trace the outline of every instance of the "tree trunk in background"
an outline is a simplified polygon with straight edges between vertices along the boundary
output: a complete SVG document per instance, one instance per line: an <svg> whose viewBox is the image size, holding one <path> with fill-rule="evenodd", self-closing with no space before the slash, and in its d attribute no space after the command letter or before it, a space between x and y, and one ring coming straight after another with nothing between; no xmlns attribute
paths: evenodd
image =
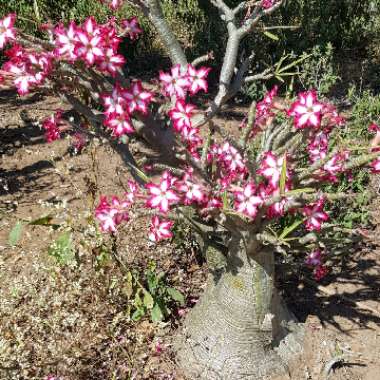
<svg viewBox="0 0 380 380"><path fill-rule="evenodd" d="M294 353L300 350L300 345L295 339L290 343L283 343L278 351L273 350L273 342L278 341L286 335L285 328L279 324L284 321L288 322L291 318L275 289L273 284L274 274L274 253L255 244L246 249L241 240L235 239L231 244L226 269L219 278L210 278L205 292L197 304L189 313L184 323L183 330L177 338L175 346L179 365L189 379L220 380L261 380L273 375L287 372L286 359Z"/></svg>

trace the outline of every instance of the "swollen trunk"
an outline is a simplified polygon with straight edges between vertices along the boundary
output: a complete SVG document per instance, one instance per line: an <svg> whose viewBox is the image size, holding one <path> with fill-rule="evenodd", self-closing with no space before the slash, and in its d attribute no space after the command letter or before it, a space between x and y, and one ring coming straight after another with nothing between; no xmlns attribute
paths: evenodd
<svg viewBox="0 0 380 380"><path fill-rule="evenodd" d="M185 321L183 329L177 341L177 358L180 366L189 379L228 380L250 379L258 380L266 378L270 375L286 372L286 366L281 358L272 348L273 337L282 333L279 322L284 319L289 321L289 316L282 304L280 298L274 290L273 282L274 270L274 258L273 253L260 247L245 249L241 241L237 241L231 247L226 269L219 278L210 279L204 294Z"/></svg>

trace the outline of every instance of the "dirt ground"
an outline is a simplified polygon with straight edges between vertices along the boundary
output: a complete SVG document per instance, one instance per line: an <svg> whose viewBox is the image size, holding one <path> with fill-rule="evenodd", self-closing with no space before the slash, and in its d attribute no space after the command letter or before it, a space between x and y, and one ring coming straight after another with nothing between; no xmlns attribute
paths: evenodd
<svg viewBox="0 0 380 380"><path fill-rule="evenodd" d="M205 283L206 269L189 242L182 246L172 243L153 248L146 239L147 221L142 220L121 234L116 244L119 256L128 267L144 268L149 260L156 260L158 269L165 272L169 283L182 291L186 295L187 305L181 310L174 309L170 321L156 326L145 319L137 323L130 322L125 316L126 301L122 291L123 271L112 261L99 270L94 270L94 262L97 258L96 239L87 228L89 214L100 194L122 194L128 175L119 156L105 143L99 142L95 148L87 147L80 155L70 155L69 148L71 143L69 136L52 144L46 144L37 121L64 106L57 99L35 95L22 100L11 93L2 92L0 99L0 379L43 379L50 375L60 376L63 380L116 379L183 379L175 367L170 346L170 338L181 321L181 317L196 301ZM285 298L293 311L306 328L304 353L290 367L289 378L293 380L375 380L380 379L380 229L379 204L373 204L375 222L378 223L363 246L344 260L343 266L337 266L319 286L296 274L286 285ZM80 268L58 266L47 253L51 241L65 228L72 229L80 263ZM53 223L62 225L57 231L45 226L26 226L16 247L9 247L7 236L18 220L32 220L51 214Z"/></svg>

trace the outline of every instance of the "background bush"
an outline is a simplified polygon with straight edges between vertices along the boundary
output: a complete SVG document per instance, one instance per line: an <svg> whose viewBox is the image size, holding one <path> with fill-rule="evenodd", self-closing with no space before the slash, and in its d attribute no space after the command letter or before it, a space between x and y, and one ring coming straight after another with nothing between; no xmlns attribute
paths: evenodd
<svg viewBox="0 0 380 380"><path fill-rule="evenodd" d="M380 80L373 67L380 62L380 0L341 0L337 1L325 0L287 0L285 5L273 17L272 25L288 25L297 26L297 30L273 30L278 40L269 39L262 31L258 30L245 40L243 46L247 53L255 49L257 69L263 67L264 63L276 62L284 52L293 53L298 56L307 51L316 54L316 46L319 46L319 54L327 51L328 59L336 72L331 74L337 77L342 76L338 70L339 64L347 62L346 57L353 57L366 63L365 80L371 83L373 89L379 86ZM212 50L218 60L223 52L226 36L224 23L220 22L218 13L208 0L161 0L164 12L190 58ZM54 22L72 19L79 21L93 14L99 21L104 20L109 13L108 9L97 0L0 0L0 16L16 11L20 17L19 26L32 33L38 33L38 16L42 22L50 20ZM141 70L157 70L158 67L152 67L152 62L156 62L159 67L165 61L165 54L150 22L139 15L145 34L133 47L126 42L123 46L124 53L129 59L129 64ZM135 15L137 10L126 4L119 12L119 16L128 17ZM225 1L232 6L238 4L240 0ZM156 59L146 59L153 55Z"/></svg>

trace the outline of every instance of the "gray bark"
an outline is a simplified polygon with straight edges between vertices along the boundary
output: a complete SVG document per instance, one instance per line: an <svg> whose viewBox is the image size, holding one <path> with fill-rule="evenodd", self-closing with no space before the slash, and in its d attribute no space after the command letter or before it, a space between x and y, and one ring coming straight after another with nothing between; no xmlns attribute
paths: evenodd
<svg viewBox="0 0 380 380"><path fill-rule="evenodd" d="M167 52L170 56L171 60L173 64L179 64L182 66L186 66L188 62L187 61L185 54L181 46L169 25L168 24L163 14L159 1L155 0L149 0L149 7L148 16L154 25Z"/></svg>
<svg viewBox="0 0 380 380"><path fill-rule="evenodd" d="M210 278L204 294L188 315L181 332L176 339L175 347L177 352L177 360L180 367L189 379L220 380L238 380L242 379L255 380L265 379L272 375L286 373L287 367L283 358L289 359L290 354L286 343L282 343L280 352L276 352L273 348L274 342L278 343L284 336L285 329L280 325L280 321L288 321L292 318L284 306L273 285L274 267L274 256L272 252L262 247L254 246L246 250L241 241L235 240L231 246L226 268L219 278ZM300 347L294 348L290 351L298 351Z"/></svg>

